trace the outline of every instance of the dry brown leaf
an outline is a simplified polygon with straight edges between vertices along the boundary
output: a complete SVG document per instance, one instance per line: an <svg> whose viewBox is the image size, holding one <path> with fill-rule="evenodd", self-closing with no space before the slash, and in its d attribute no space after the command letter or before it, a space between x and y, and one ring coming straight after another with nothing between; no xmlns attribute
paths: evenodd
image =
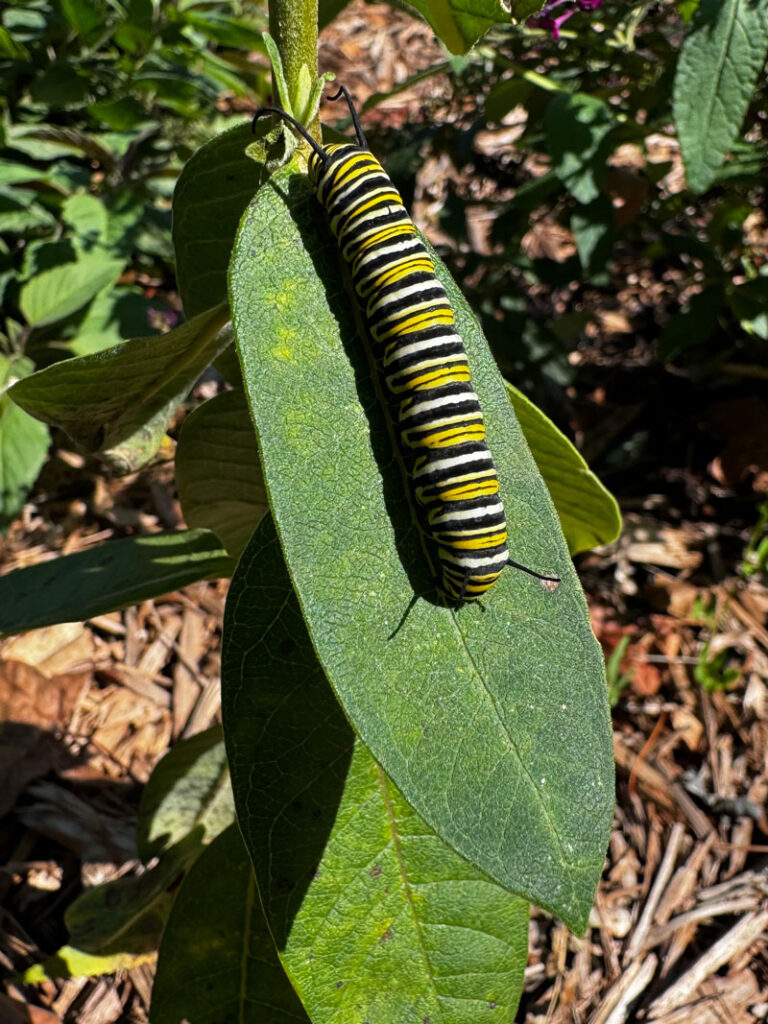
<svg viewBox="0 0 768 1024"><path fill-rule="evenodd" d="M51 769L62 770L76 760L59 737L67 729L75 706L90 678L90 672L63 674L48 678L31 666L17 662L0 661L0 816L13 808L19 795L33 779L44 777Z"/></svg>

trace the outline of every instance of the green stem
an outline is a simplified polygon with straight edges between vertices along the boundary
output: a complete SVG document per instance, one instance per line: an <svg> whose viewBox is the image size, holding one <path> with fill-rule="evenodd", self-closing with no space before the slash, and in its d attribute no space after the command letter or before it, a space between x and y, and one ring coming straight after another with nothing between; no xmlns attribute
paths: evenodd
<svg viewBox="0 0 768 1024"><path fill-rule="evenodd" d="M276 43L281 57L289 94L293 98L298 94L301 67L305 64L314 80L317 74L318 28L318 0L269 0L269 31Z"/></svg>

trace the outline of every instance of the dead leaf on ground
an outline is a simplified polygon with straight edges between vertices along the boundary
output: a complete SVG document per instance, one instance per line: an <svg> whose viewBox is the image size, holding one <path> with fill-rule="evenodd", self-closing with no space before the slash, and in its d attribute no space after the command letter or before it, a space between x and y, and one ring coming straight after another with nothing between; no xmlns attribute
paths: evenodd
<svg viewBox="0 0 768 1024"><path fill-rule="evenodd" d="M0 661L0 816L13 809L20 794L32 780L43 777L51 770L61 770L76 763L78 759L62 741L62 734L66 731L74 709L91 676L90 670L47 677L29 665L11 661Z"/></svg>

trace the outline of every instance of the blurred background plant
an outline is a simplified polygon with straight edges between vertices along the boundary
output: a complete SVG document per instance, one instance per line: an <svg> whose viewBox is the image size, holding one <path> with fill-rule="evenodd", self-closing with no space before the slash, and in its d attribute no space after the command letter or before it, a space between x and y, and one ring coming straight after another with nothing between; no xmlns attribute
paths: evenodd
<svg viewBox="0 0 768 1024"><path fill-rule="evenodd" d="M241 102L266 93L262 35L267 12L227 2L163 4L134 0L124 4L79 0L12 2L0 12L0 296L4 313L0 325L0 387L64 357L96 352L127 338L153 334L180 321L179 304L175 297L170 199L183 164L200 144L243 116L234 113ZM39 471L49 443L48 429L0 397L0 448L2 452L0 528L11 523Z"/></svg>

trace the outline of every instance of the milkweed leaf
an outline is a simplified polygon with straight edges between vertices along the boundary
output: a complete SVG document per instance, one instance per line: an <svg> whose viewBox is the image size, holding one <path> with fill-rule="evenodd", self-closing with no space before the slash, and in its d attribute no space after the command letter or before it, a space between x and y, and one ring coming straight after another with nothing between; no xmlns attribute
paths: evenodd
<svg viewBox="0 0 768 1024"><path fill-rule="evenodd" d="M231 575L234 564L216 536L207 530L187 530L174 533L125 538L27 567L14 570L0 577L0 636L57 623L84 620L179 588L201 579Z"/></svg>
<svg viewBox="0 0 768 1024"><path fill-rule="evenodd" d="M591 470L578 451L567 438L530 400L511 384L506 383L507 391L529 448L550 493L571 553L575 554L597 546L610 543L618 537L621 529L621 518L617 502Z"/></svg>
<svg viewBox="0 0 768 1024"><path fill-rule="evenodd" d="M179 437L175 461L179 497L185 520L190 527L203 527L214 531L234 558L238 557L267 508L267 497L260 464L257 443L244 394L239 389L220 394L197 408L185 421Z"/></svg>
<svg viewBox="0 0 768 1024"><path fill-rule="evenodd" d="M489 445L499 470L514 559L540 571L553 572L563 580L553 593L520 572L506 571L485 600L455 611L435 605L426 560L392 451L386 420L372 383L325 220L305 178L288 167L261 188L244 215L234 249L230 277L232 311L245 388L256 427L271 506L292 577L318 657L351 722L387 774L441 838L497 882L559 914L575 931L584 929L603 861L613 806L612 744L602 655L589 627L586 607L551 500L525 444L497 370L470 309L438 260L438 274L453 304L485 416Z"/></svg>

